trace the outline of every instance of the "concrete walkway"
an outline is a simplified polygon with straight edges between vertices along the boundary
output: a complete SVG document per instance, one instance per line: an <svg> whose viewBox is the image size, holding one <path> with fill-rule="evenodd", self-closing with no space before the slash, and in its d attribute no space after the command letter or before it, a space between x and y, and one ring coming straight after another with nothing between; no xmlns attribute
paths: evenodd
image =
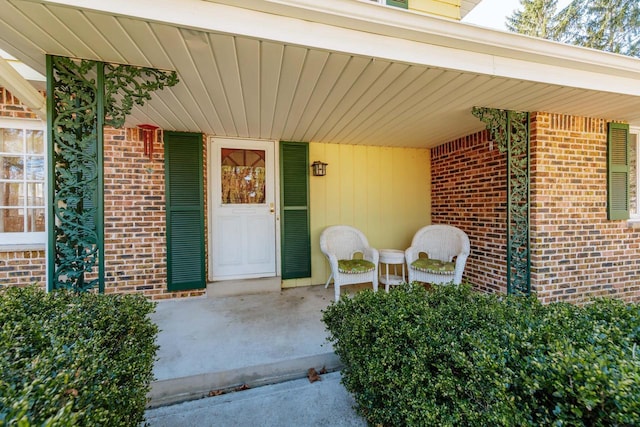
<svg viewBox="0 0 640 427"><path fill-rule="evenodd" d="M155 378L149 395L151 408L204 397L218 390L229 390L245 384L252 388L305 377L309 367L320 371L323 367L330 372L340 368L340 363L331 346L326 340L327 333L321 320L322 312L333 300L333 289L320 286L313 286L252 295L210 298L204 297L160 302L152 318L160 327L158 359L154 367Z"/></svg>
<svg viewBox="0 0 640 427"><path fill-rule="evenodd" d="M330 426L334 427L347 426L366 426L366 421L354 412L354 400L341 384L339 372L321 375L322 380L311 383L306 378L222 395L149 410L146 414L146 421L152 427L201 426L249 426L278 427Z"/></svg>

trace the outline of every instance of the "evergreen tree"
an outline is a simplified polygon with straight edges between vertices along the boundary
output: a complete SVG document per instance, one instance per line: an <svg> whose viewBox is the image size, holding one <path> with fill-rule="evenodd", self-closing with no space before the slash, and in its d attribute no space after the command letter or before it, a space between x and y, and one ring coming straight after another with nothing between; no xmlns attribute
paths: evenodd
<svg viewBox="0 0 640 427"><path fill-rule="evenodd" d="M557 4L557 0L521 0L521 5L524 9L515 11L512 16L507 17L506 26L510 31L543 38L554 38L555 34L555 19Z"/></svg>
<svg viewBox="0 0 640 427"><path fill-rule="evenodd" d="M572 44L633 56L640 56L640 0L574 0L558 14L558 31L557 40Z"/></svg>
<svg viewBox="0 0 640 427"><path fill-rule="evenodd" d="M565 8L556 12L557 0L520 0L522 9L515 12L512 16L507 18L507 27L512 31L577 45L631 56L640 57L640 0L574 0Z"/></svg>

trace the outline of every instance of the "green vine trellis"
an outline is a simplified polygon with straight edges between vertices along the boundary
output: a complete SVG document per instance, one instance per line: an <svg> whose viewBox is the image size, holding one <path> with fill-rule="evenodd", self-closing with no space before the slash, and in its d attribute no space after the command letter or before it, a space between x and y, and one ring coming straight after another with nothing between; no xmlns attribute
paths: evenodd
<svg viewBox="0 0 640 427"><path fill-rule="evenodd" d="M143 106L146 101L151 100L151 93L165 87L171 87L178 83L177 73L173 72L168 72L150 68L111 64L105 63L105 123L118 129L124 124L126 117L131 111L134 103Z"/></svg>
<svg viewBox="0 0 640 427"><path fill-rule="evenodd" d="M175 85L178 81L176 73L125 65L119 65L47 55L47 94L49 157L49 225L48 276L49 289L65 288L80 292L98 287L99 292L104 292L103 182L103 125L121 127L134 104L142 105L151 98L150 92Z"/></svg>
<svg viewBox="0 0 640 427"><path fill-rule="evenodd" d="M530 165L529 140L529 113L495 109L474 107L472 113L486 125L492 139L497 142L499 150L507 155L507 293L512 294L527 295L531 294L530 265Z"/></svg>

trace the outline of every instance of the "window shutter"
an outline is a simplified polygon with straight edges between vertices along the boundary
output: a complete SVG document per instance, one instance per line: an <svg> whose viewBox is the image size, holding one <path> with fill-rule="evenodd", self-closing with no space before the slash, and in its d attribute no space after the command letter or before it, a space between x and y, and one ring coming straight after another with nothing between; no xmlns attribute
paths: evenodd
<svg viewBox="0 0 640 427"><path fill-rule="evenodd" d="M630 165L629 142L629 126L626 124L614 123L609 123L608 132L608 205L608 219L614 220L629 219L629 195Z"/></svg>
<svg viewBox="0 0 640 427"><path fill-rule="evenodd" d="M281 232L282 248L281 252L282 264L282 278L287 279L311 277L310 243L309 208L309 181L308 144L304 143L280 142L280 149L281 166L280 170L281 180Z"/></svg>
<svg viewBox="0 0 640 427"><path fill-rule="evenodd" d="M386 4L389 5L401 8L408 9L408 0L386 0Z"/></svg>
<svg viewBox="0 0 640 427"><path fill-rule="evenodd" d="M169 291L200 289L206 287L205 269L203 183L203 142L202 135L197 133L164 132L165 152L165 166L167 233L167 283Z"/></svg>

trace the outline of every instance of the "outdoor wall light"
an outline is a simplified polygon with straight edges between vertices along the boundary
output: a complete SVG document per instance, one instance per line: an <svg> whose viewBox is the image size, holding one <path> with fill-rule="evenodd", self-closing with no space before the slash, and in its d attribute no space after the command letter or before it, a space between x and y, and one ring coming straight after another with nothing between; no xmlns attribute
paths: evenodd
<svg viewBox="0 0 640 427"><path fill-rule="evenodd" d="M329 164L319 161L314 161L311 166L313 176L325 176L326 174L326 166Z"/></svg>

